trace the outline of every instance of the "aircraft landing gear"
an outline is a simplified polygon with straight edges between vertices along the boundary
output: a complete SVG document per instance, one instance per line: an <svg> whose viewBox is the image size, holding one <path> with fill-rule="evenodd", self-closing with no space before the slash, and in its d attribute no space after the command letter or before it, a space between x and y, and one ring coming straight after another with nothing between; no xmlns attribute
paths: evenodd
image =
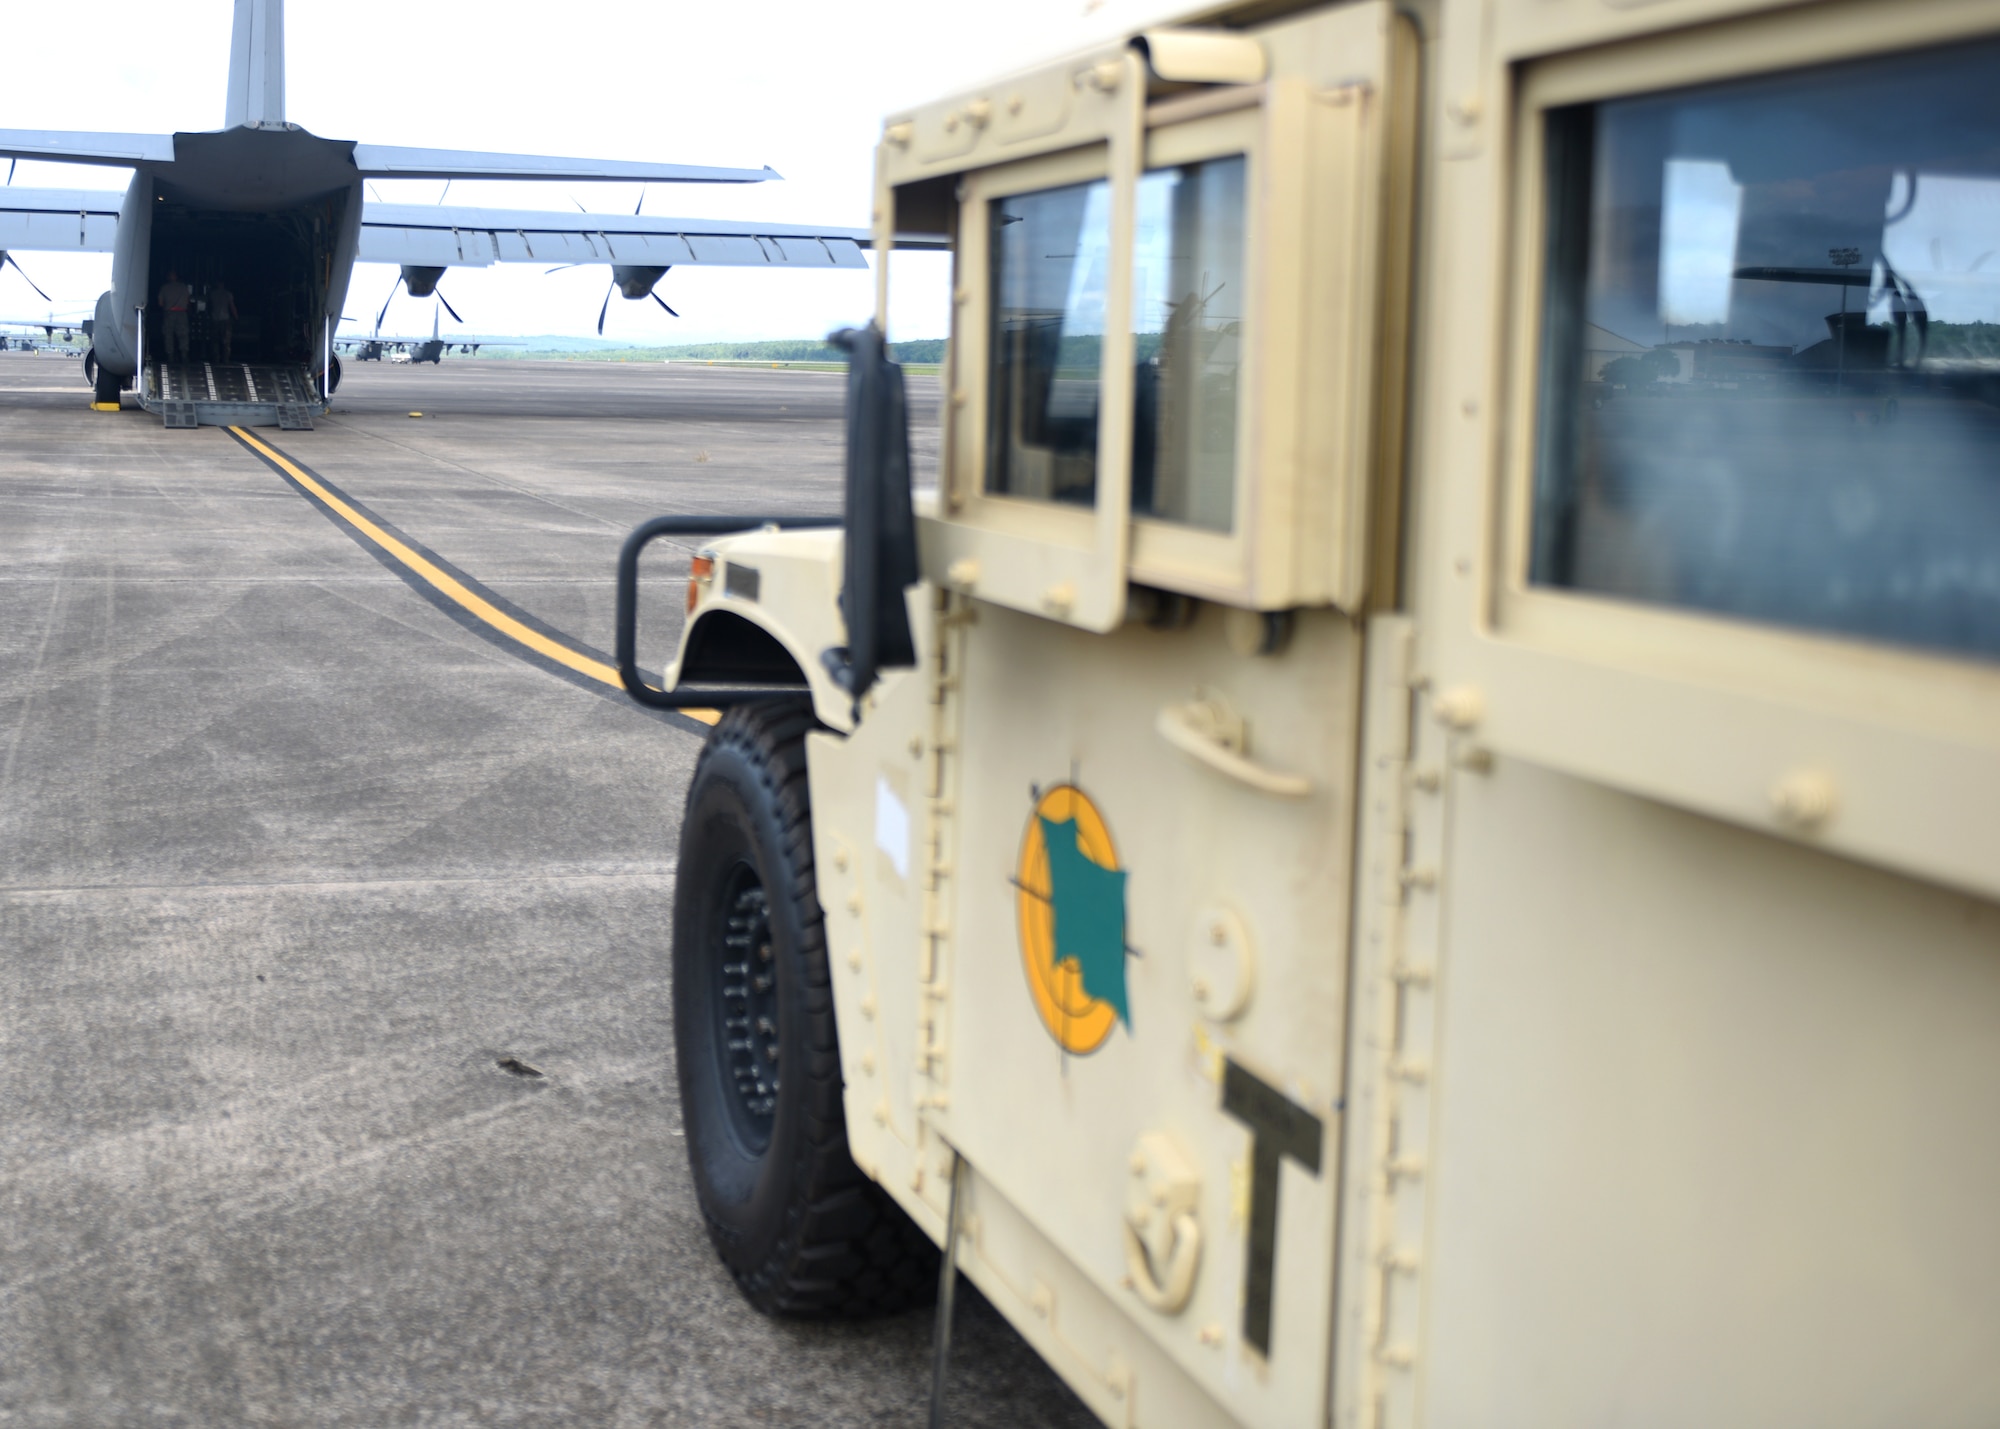
<svg viewBox="0 0 2000 1429"><path fill-rule="evenodd" d="M84 365L86 379L92 383L94 390L93 405L103 409L115 409L120 405L121 393L125 384L123 378L106 370L97 360L94 347L85 354Z"/></svg>

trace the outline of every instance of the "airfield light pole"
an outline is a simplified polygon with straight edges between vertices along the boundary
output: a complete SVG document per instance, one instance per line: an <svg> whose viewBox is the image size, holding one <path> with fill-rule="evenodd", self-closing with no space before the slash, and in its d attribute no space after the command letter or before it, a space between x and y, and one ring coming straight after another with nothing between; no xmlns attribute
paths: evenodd
<svg viewBox="0 0 2000 1429"><path fill-rule="evenodd" d="M1847 329L1845 318L1847 314L1846 300L1849 284L1843 281L1840 285L1841 301L1840 320L1838 326L1837 359L1837 392L1844 392L1845 352ZM1829 250L1829 261L1844 273L1859 263L1861 256L1860 249L1853 247L1837 247Z"/></svg>

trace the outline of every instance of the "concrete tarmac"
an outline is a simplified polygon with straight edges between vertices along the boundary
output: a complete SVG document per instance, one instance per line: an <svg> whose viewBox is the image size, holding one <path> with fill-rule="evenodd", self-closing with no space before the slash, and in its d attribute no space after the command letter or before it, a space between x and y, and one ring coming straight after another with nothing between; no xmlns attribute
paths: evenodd
<svg viewBox="0 0 2000 1429"><path fill-rule="evenodd" d="M772 1322L747 1309L708 1247L682 1152L672 1066L666 954L679 814L700 731L522 659L433 606L224 431L168 432L145 413L93 414L74 360L0 353L0 1161L0 1425L917 1425L924 1419L930 1325L926 1313L853 1326ZM447 360L441 368L354 364L317 432L259 434L518 606L600 651L611 648L612 562L625 530L659 512L837 509L842 388L839 376L781 371ZM1085 1425L1090 1416L986 1303L962 1293L950 1406L955 1426ZM686 555L667 551L649 570L646 662L657 667L675 630ZM935 468L935 382L913 383L919 466Z"/></svg>

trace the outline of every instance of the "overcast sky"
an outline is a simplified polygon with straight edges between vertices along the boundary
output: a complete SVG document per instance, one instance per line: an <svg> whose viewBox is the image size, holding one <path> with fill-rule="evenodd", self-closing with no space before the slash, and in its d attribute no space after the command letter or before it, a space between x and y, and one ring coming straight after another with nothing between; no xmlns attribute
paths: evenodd
<svg viewBox="0 0 2000 1429"><path fill-rule="evenodd" d="M763 4L690 4L664 0L563 0L562 4L481 5L420 0L292 0L287 9L289 119L323 136L385 143L776 168L786 181L744 186L657 185L646 191L647 213L867 225L873 147L886 111L941 96L1189 6L1183 0L1019 0L977 6L957 0L784 0ZM162 132L219 128L225 103L231 0L93 0L92 4L7 5L8 80L0 88L0 127ZM868 316L872 280L860 272L776 273L724 268L676 268L658 290L683 316L675 321L653 304L613 299L605 335L644 344L812 336ZM591 335L610 275L601 267L546 274L535 264L452 270L441 285L472 332ZM451 202L535 208L632 212L637 186L457 184ZM907 254L896 260L892 338L942 336L948 296L939 257ZM109 255L18 255L61 312L90 309L109 281ZM126 171L22 163L13 182L40 187L123 188ZM346 310L369 326L397 276L393 266L358 265ZM47 308L10 268L0 274L0 316L40 316ZM433 303L397 296L383 330L429 333ZM411 181L373 185L384 201L436 203L443 184Z"/></svg>

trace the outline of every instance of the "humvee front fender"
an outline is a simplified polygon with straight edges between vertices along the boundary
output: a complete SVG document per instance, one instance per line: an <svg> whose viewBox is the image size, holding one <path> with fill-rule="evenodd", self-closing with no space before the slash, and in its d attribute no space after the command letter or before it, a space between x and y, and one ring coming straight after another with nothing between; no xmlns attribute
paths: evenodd
<svg viewBox="0 0 2000 1429"><path fill-rule="evenodd" d="M694 604L682 632L675 659L664 672L664 689L677 692L682 686L803 687L810 693L816 716L827 727L845 733L853 728L852 699L833 680L821 658L824 651L844 645L846 636L838 605L843 544L842 532L836 530L760 530L715 540L702 551L714 561L710 573L693 581Z"/></svg>

